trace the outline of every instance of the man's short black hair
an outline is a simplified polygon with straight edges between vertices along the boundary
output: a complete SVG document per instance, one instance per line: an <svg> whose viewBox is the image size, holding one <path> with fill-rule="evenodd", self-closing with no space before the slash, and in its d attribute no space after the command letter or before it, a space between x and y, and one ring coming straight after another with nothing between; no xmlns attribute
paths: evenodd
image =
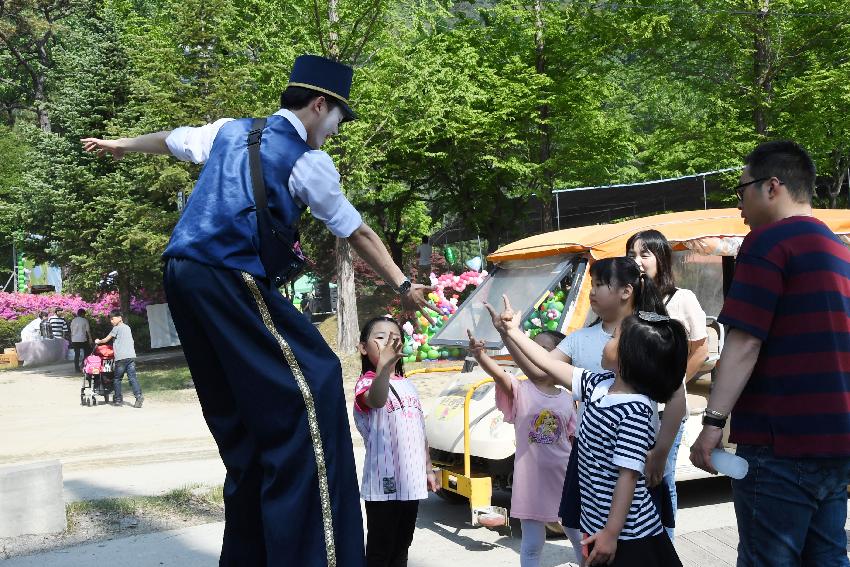
<svg viewBox="0 0 850 567"><path fill-rule="evenodd" d="M82 317L86 314L86 313L85 309L81 308L77 310L77 316Z"/></svg>
<svg viewBox="0 0 850 567"><path fill-rule="evenodd" d="M117 317L121 317L123 318L121 311L118 309L112 309L109 314L110 318Z"/></svg>
<svg viewBox="0 0 850 567"><path fill-rule="evenodd" d="M309 88L294 86L289 86L281 93L280 107L292 111L299 110L309 105L315 98L324 97L329 106L330 110L337 107L341 107L340 103L332 96Z"/></svg>
<svg viewBox="0 0 850 567"><path fill-rule="evenodd" d="M770 141L761 144L745 158L745 163L748 167L750 176L754 179L776 177L783 182L794 200L800 203L811 203L814 192L816 173L816 167L812 159L803 147L792 141Z"/></svg>

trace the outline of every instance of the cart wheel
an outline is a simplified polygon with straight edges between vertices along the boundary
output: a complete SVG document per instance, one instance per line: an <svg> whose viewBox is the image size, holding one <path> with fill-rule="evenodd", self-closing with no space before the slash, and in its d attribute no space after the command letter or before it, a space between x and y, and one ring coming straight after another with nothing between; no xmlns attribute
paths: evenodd
<svg viewBox="0 0 850 567"><path fill-rule="evenodd" d="M105 394L104 397L104 403L108 404L110 396L107 394Z"/></svg>
<svg viewBox="0 0 850 567"><path fill-rule="evenodd" d="M80 400L81 406L85 406L86 404L85 398L82 394Z"/></svg>
<svg viewBox="0 0 850 567"><path fill-rule="evenodd" d="M92 396L91 400L91 404L92 406L96 406L97 405L97 401L95 396Z"/></svg>
<svg viewBox="0 0 850 567"><path fill-rule="evenodd" d="M88 407L90 406L90 399L86 397L84 405Z"/></svg>

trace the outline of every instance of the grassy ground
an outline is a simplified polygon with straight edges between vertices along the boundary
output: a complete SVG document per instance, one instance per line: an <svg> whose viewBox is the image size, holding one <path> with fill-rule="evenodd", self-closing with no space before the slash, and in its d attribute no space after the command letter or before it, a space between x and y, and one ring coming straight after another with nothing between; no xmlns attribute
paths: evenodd
<svg viewBox="0 0 850 567"><path fill-rule="evenodd" d="M75 502L66 505L67 527L63 533L48 535L26 535L13 538L0 538L0 560L8 558L133 535L144 534L220 521L224 520L223 487L186 486L160 496L120 498Z"/></svg>
<svg viewBox="0 0 850 567"><path fill-rule="evenodd" d="M137 373L140 385L143 392L153 392L191 388L191 376L184 360L171 367L159 367L152 369L148 369L143 366L139 367Z"/></svg>
<svg viewBox="0 0 850 567"><path fill-rule="evenodd" d="M98 523L101 529L121 531L127 528L150 524L173 523L182 524L188 522L195 524L220 520L223 516L223 487L219 486L215 488L187 486L158 496L116 498L100 500L74 502L66 505L66 514L68 525L66 531L72 533L85 529L91 529L91 523Z"/></svg>

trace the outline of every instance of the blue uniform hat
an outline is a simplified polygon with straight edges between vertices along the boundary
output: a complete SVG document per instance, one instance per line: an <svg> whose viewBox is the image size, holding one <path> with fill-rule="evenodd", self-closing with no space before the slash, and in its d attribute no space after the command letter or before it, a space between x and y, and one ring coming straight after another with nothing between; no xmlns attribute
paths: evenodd
<svg viewBox="0 0 850 567"><path fill-rule="evenodd" d="M353 69L349 66L317 55L303 55L296 58L289 80L288 86L307 88L334 97L340 103L345 115L344 121L352 120L357 117L350 107L348 102L353 76Z"/></svg>

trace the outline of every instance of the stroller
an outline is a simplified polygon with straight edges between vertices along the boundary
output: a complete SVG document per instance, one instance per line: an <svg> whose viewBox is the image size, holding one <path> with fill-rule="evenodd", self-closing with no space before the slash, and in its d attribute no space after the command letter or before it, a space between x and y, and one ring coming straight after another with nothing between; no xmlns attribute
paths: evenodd
<svg viewBox="0 0 850 567"><path fill-rule="evenodd" d="M80 396L80 403L84 406L97 406L96 396L104 396L104 403L108 403L114 388L114 351L112 346L104 344L96 347L94 353L84 359L84 374Z"/></svg>

